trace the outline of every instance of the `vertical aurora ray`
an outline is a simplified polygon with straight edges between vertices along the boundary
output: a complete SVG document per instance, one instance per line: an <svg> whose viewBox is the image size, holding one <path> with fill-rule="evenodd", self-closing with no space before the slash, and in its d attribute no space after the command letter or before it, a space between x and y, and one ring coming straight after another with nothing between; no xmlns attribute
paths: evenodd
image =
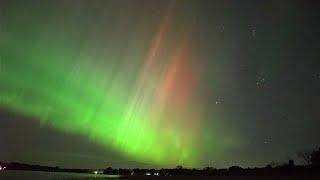
<svg viewBox="0 0 320 180"><path fill-rule="evenodd" d="M140 46L133 51L119 52L127 55L121 59L106 46L101 48L103 52L96 53L94 40L89 39L85 45L81 46L72 42L72 37L64 38L71 34L73 28L68 29L71 33L57 32L54 36L48 22L40 36L34 34L29 37L17 36L21 34L26 35L31 32L38 31L38 27L20 30L23 26L22 21L15 21L13 17L9 29L1 34L1 50L0 103L1 107L38 120L45 125L51 126L67 133L79 134L107 148L111 148L122 153L130 158L158 165L180 165L193 166L197 165L198 152L196 142L202 112L200 107L194 105L196 102L197 82L200 77L195 65L188 50L188 37L184 35L179 37L180 41L168 51L166 46L170 43L168 36L173 20L174 3L171 3L151 41L143 40L145 44L150 44L147 52L143 52ZM140 43L141 39L134 37L134 43ZM29 20L30 24L38 24L37 20ZM142 64L140 58L144 59ZM136 49L140 53L135 53Z"/></svg>

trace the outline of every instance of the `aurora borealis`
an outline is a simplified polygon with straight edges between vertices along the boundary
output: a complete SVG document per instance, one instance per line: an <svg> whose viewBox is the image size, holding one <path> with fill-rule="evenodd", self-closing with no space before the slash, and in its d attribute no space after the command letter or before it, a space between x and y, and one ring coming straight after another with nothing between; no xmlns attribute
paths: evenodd
<svg viewBox="0 0 320 180"><path fill-rule="evenodd" d="M0 106L2 110L18 116L25 123L35 123L64 135L66 139L72 136L100 147L107 152L112 151L127 160L147 164L151 167L173 167L179 164L189 167L198 167L209 165L223 166L237 163L243 165L259 165L273 159L284 159L285 154L292 155L293 151L318 142L315 138L308 145L304 144L314 131L310 129L317 113L311 108L292 103L294 97L316 109L317 101L309 97L315 94L319 85L308 84L316 71L316 66L311 70L305 67L313 66L308 62L280 60L293 58L300 54L291 55L289 49L299 49L302 40L295 34L304 32L302 19L310 17L302 17L299 3L294 4L270 2L269 6L280 10L272 13L256 1L253 5L254 12L246 9L253 1L247 1L240 5L234 2L213 1L124 1L108 1L43 1L25 2L5 1L1 2L0 57ZM294 130L282 131L286 120L290 115ZM288 140L287 134L300 134L301 138L298 143ZM283 141L292 142L286 145L285 151L272 155L272 149L282 150ZM7 150L3 150L5 155L0 157L10 161L14 155ZM308 90L297 88L289 92L288 87L307 87ZM0 146L8 144L7 139L3 138ZM299 108L299 114L287 115ZM37 152L30 143L27 149ZM295 19L300 18L299 23L290 23ZM10 120L10 128L17 126L12 124L15 120ZM3 130L2 137L10 133ZM256 152L266 153L263 157ZM294 77L293 72L301 73ZM279 17L270 17L273 13ZM309 43L311 49L315 44ZM109 157L108 152L102 156ZM65 141L60 138L55 141ZM304 66L297 65L304 62ZM57 162L63 164L62 160ZM245 12L249 13L241 16Z"/></svg>
<svg viewBox="0 0 320 180"><path fill-rule="evenodd" d="M91 140L104 145L108 148L113 148L131 157L164 165L170 163L180 163L192 165L195 161L194 137L196 133L200 112L190 106L196 102L192 99L196 89L197 74L188 62L184 42L179 43L174 51L166 57L161 57L161 51L164 47L170 19L171 7L169 7L153 37L144 54L140 46L133 52L124 53L123 59L116 59L111 52L106 52L94 54L90 47L80 47L71 52L66 52L64 45L68 43L68 36L63 40L55 40L55 32L46 32L44 29L42 37L35 37L34 42L27 50L5 44L7 53L13 48L21 59L17 62L3 61L2 65L6 68L2 71L1 82L4 87L1 92L1 105L18 112L35 118L43 123L68 133L75 133L84 135ZM24 40L17 38L14 42L23 46ZM47 44L47 41L56 41L55 45ZM141 53L136 58L132 53ZM136 39L133 43L140 43ZM132 67L136 63L140 66ZM185 121L185 126L180 122Z"/></svg>

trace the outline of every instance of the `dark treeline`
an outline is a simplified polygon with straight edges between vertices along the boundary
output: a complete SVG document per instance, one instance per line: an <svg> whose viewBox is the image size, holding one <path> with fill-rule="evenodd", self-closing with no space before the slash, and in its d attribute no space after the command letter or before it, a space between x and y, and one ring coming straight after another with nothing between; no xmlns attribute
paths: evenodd
<svg viewBox="0 0 320 180"><path fill-rule="evenodd" d="M11 163L0 162L0 164L2 167L6 167L6 169L11 170L22 170L39 171L57 172L68 172L85 173L90 173L92 172L87 169L75 169L59 168L58 166L54 167L38 165L32 165L24 163L10 162Z"/></svg>
<svg viewBox="0 0 320 180"><path fill-rule="evenodd" d="M260 175L264 176L273 175L285 175L283 176L292 175L320 175L320 147L318 150L310 151L299 152L298 156L304 161L305 165L295 165L293 160L289 160L288 163L280 165L275 165L272 163L262 168L242 168L238 166L234 166L224 169L217 169L212 167L208 167L201 169L193 169L183 168L182 166L178 166L172 169L137 169L139 168L131 169L114 169L110 167L103 169L98 170L96 169L70 169L55 167L44 166L36 165L32 165L21 163L0 163L1 167L6 167L6 169L13 170L24 170L39 171L62 172L89 173L100 173L112 175L133 176L167 176L190 175L201 175L224 176L241 176L243 175L248 176L252 175L253 176Z"/></svg>

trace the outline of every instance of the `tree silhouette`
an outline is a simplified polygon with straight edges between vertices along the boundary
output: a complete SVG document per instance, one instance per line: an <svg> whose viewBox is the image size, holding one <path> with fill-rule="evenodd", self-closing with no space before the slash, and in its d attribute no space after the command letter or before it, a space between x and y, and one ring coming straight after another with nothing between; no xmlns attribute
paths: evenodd
<svg viewBox="0 0 320 180"><path fill-rule="evenodd" d="M298 152L298 157L303 160L306 165L311 166L309 165L316 166L320 166L320 147L316 150L310 151L306 151L308 150Z"/></svg>
<svg viewBox="0 0 320 180"><path fill-rule="evenodd" d="M320 148L319 146L318 150L316 150L311 153L311 164L314 166L320 166Z"/></svg>
<svg viewBox="0 0 320 180"><path fill-rule="evenodd" d="M179 165L175 167L177 168L175 169L179 169L180 170L184 168L180 165Z"/></svg>

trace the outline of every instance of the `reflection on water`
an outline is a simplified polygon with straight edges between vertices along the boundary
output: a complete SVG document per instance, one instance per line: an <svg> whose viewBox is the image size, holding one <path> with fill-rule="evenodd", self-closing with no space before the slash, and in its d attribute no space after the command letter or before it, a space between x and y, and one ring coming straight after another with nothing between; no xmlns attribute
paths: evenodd
<svg viewBox="0 0 320 180"><path fill-rule="evenodd" d="M3 180L43 180L47 179L54 180L58 180L77 179L114 179L120 177L117 175L109 175L99 174L95 175L95 174L75 173L54 172L50 172L32 171L26 171L6 170L0 172L0 179Z"/></svg>

